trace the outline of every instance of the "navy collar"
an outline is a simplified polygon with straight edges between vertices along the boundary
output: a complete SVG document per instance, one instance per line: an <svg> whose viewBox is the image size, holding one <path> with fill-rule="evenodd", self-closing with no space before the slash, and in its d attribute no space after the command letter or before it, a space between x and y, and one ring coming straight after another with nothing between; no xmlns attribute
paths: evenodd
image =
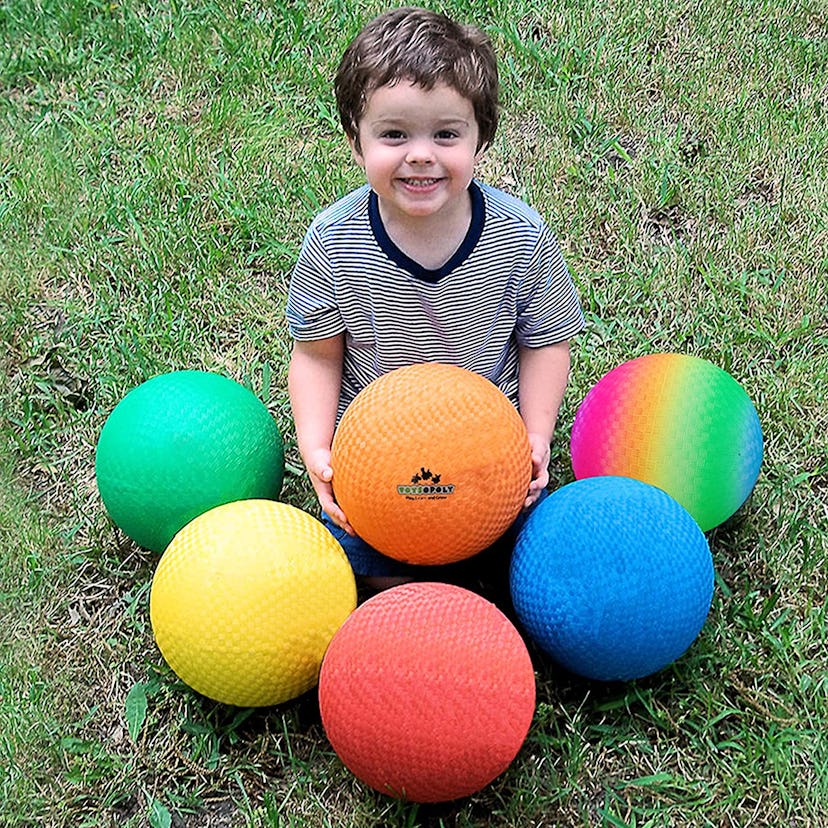
<svg viewBox="0 0 828 828"><path fill-rule="evenodd" d="M448 261L439 268L434 270L425 268L408 256L396 246L389 236L382 221L379 210L378 198L374 190L370 191L368 207L370 224L376 241L385 254L397 265L416 278L429 283L435 283L458 267L467 259L479 240L483 232L485 211L483 195L478 185L473 181L469 184L472 212L470 224L462 243Z"/></svg>

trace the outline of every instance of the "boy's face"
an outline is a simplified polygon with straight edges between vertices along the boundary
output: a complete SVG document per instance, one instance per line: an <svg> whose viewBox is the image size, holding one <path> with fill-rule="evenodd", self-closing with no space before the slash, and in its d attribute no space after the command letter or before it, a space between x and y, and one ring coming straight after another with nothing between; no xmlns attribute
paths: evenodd
<svg viewBox="0 0 828 828"><path fill-rule="evenodd" d="M365 171L368 182L377 194L385 211L402 220L437 215L447 215L454 208L466 209L468 202L467 189L472 177L475 164L482 152L477 150L478 128L471 102L451 87L440 83L429 91L404 79L395 84L383 86L371 93L359 125L359 146L350 141L355 160Z"/></svg>

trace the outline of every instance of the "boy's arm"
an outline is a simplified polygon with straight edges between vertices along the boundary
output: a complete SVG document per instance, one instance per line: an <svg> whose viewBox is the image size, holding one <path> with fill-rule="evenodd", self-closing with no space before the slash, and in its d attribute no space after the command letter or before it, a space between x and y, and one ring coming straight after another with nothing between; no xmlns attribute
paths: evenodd
<svg viewBox="0 0 828 828"><path fill-rule="evenodd" d="M550 449L559 410L568 380L570 367L570 353L568 340L551 345L537 348L520 347L519 358L519 403L521 416L527 428L532 454L532 478L525 504L526 509L533 504L549 481L548 465L550 460Z"/></svg>
<svg viewBox="0 0 828 828"><path fill-rule="evenodd" d="M288 389L299 450L322 509L342 528L353 534L346 517L334 499L330 458L341 384L344 346L344 334L326 339L313 341L295 341L288 370Z"/></svg>

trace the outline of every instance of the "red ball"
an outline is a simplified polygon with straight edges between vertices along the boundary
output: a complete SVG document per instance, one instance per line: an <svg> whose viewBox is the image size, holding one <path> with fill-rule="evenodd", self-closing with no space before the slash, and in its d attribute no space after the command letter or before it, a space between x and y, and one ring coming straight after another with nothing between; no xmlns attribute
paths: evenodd
<svg viewBox="0 0 828 828"><path fill-rule="evenodd" d="M511 765L527 735L535 709L535 680L531 659L519 632L497 607L477 594L450 584L412 583L376 595L354 611L334 636L324 658L320 674L319 697L322 722L332 746L345 765L363 782L392 797L423 803L447 801L467 796L485 787Z"/></svg>

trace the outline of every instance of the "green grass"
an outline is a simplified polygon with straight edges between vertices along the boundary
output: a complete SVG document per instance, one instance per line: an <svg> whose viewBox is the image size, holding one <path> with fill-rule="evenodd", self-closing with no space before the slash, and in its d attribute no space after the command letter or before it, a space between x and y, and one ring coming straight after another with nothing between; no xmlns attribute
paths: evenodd
<svg viewBox="0 0 828 828"><path fill-rule="evenodd" d="M826 621L828 506L828 207L828 14L817 0L645 0L641 3L447 2L444 8L489 30L501 57L504 105L501 132L480 167L480 176L529 200L554 226L578 284L590 325L577 343L553 461L554 484L570 481L567 435L577 404L610 367L644 353L673 349L709 359L734 374L755 402L765 432L765 462L753 496L735 518L709 535L718 577L712 612L699 639L682 659L656 676L620 686L576 680L538 659L538 709L526 744L507 774L468 800L431 807L400 804L364 788L341 766L324 738L313 694L280 708L245 712L209 702L186 689L164 664L152 641L147 596L155 560L112 529L98 500L93 471L94 445L107 414L129 388L159 371L192 367L223 372L250 386L273 411L298 467L285 389L289 339L283 319L285 285L306 225L317 210L360 181L335 120L330 80L342 47L380 3L328 0L269 3L70 0L8 0L0 5L0 622L0 824L12 826L561 826L821 826L828 811L828 647ZM311 508L310 487L300 474L289 474L284 499Z"/></svg>

